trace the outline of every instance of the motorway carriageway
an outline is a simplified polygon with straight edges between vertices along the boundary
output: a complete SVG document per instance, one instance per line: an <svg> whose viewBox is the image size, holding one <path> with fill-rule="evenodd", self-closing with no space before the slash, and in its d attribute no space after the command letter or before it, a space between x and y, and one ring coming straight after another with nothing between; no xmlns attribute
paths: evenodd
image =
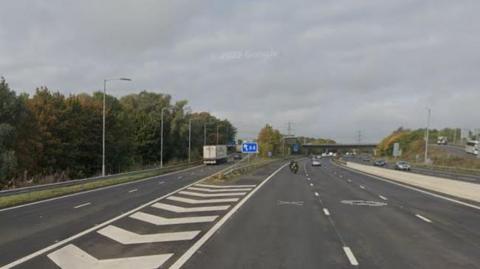
<svg viewBox="0 0 480 269"><path fill-rule="evenodd" d="M292 174L286 166L278 162L256 170L253 174L242 176L228 186L196 184L155 199L141 208L136 209L73 239L57 245L30 259L20 260L15 268L137 268L275 268L476 268L480 267L480 210L465 206L342 168L324 159L321 167L311 167L309 160L300 162L302 168L298 174ZM141 189L130 193L125 188L123 195L137 194ZM87 209L92 205L86 205L77 209Z"/></svg>
<svg viewBox="0 0 480 269"><path fill-rule="evenodd" d="M120 184L51 199L10 208L0 209L0 267L15 260L46 247L117 216L152 200L226 168L229 164L213 166L206 166L202 165L150 178L146 180L133 181L125 184Z"/></svg>

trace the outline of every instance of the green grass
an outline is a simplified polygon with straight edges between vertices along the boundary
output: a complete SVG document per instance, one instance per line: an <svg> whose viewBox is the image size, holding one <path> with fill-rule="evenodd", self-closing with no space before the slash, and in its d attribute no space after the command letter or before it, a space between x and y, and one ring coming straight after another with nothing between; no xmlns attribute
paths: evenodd
<svg viewBox="0 0 480 269"><path fill-rule="evenodd" d="M8 207L51 198L93 189L129 182L160 175L170 172L187 168L188 165L181 166L167 167L166 168L142 172L126 175L120 175L117 177L113 177L105 179L101 179L90 182L87 182L74 185L61 187L61 186L49 189L33 191L25 193L16 194L0 197L0 208ZM196 163L189 166L197 165Z"/></svg>

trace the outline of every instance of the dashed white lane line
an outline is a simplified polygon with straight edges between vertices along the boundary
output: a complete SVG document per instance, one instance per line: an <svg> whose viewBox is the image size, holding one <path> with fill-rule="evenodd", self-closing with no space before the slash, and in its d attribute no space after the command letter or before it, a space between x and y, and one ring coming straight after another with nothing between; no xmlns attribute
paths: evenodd
<svg viewBox="0 0 480 269"><path fill-rule="evenodd" d="M180 191L179 194L194 196L199 197L219 197L238 196L242 196L246 194L246 192L236 192L218 193L213 193L209 194L196 192L184 191Z"/></svg>
<svg viewBox="0 0 480 269"><path fill-rule="evenodd" d="M356 266L360 265L359 264L353 253L350 248L345 246L344 248L343 246L343 249L351 265Z"/></svg>
<svg viewBox="0 0 480 269"><path fill-rule="evenodd" d="M163 242L178 241L191 240L197 236L201 231L194 231L174 232L166 233L144 234L138 234L118 227L113 225L110 225L96 232L100 234L124 245L135 244L150 243Z"/></svg>
<svg viewBox="0 0 480 269"><path fill-rule="evenodd" d="M415 216L426 222L431 223L433 222L429 219L419 214L415 214Z"/></svg>
<svg viewBox="0 0 480 269"><path fill-rule="evenodd" d="M310 179L312 178L307 178L308 181L312 180Z"/></svg>
<svg viewBox="0 0 480 269"><path fill-rule="evenodd" d="M210 193L217 192L233 192L246 191L250 191L251 189L252 188L247 188L229 189L211 189L205 188L189 187L188 190L202 191L207 192L212 192Z"/></svg>
<svg viewBox="0 0 480 269"><path fill-rule="evenodd" d="M164 184L165 182L164 181L160 181L160 182L157 183L159 184Z"/></svg>
<svg viewBox="0 0 480 269"><path fill-rule="evenodd" d="M172 218L166 218L146 213L142 212L137 212L129 216L131 218L156 225L169 225L180 224L197 223L214 222L219 215L207 216L188 217Z"/></svg>
<svg viewBox="0 0 480 269"><path fill-rule="evenodd" d="M98 269L117 268L119 269L124 268L134 268L138 269L149 268L158 268L170 258L174 253L155 255L120 258L101 260L97 259L74 245L70 244L48 255L49 258L57 264L61 268L94 268Z"/></svg>
<svg viewBox="0 0 480 269"><path fill-rule="evenodd" d="M360 186L361 189L365 189L365 186L361 185Z"/></svg>
<svg viewBox="0 0 480 269"><path fill-rule="evenodd" d="M138 191L138 189L133 189L131 190L127 191L130 193Z"/></svg>
<svg viewBox="0 0 480 269"><path fill-rule="evenodd" d="M313 187L313 183L310 183L310 186Z"/></svg>
<svg viewBox="0 0 480 269"><path fill-rule="evenodd" d="M92 203L88 202L86 203L85 203L78 205L74 207L76 209L86 206L90 205Z"/></svg>
<svg viewBox="0 0 480 269"><path fill-rule="evenodd" d="M235 198L215 199L203 199L201 200L186 198L172 195L166 198L168 200L176 201L191 204L200 204L217 203L221 203L236 202L240 199L239 198Z"/></svg>
<svg viewBox="0 0 480 269"><path fill-rule="evenodd" d="M330 216L330 213L328 209L324 208L323 207L323 211L326 216Z"/></svg>
<svg viewBox="0 0 480 269"><path fill-rule="evenodd" d="M383 200L388 200L385 196L379 195L379 199L380 198Z"/></svg>
<svg viewBox="0 0 480 269"><path fill-rule="evenodd" d="M229 205L223 206L217 206L197 207L189 207L185 208L183 207L166 204L158 202L151 206L153 207L178 213L193 212L214 211L221 211L226 210L230 207Z"/></svg>
<svg viewBox="0 0 480 269"><path fill-rule="evenodd" d="M320 193L316 192L313 194L318 197L320 195L318 194Z"/></svg>
<svg viewBox="0 0 480 269"><path fill-rule="evenodd" d="M347 180L350 184L352 181L351 179L347 179Z"/></svg>
<svg viewBox="0 0 480 269"><path fill-rule="evenodd" d="M216 188L220 189L225 188L253 188L257 185L217 185L199 184L194 185L196 186L210 188Z"/></svg>

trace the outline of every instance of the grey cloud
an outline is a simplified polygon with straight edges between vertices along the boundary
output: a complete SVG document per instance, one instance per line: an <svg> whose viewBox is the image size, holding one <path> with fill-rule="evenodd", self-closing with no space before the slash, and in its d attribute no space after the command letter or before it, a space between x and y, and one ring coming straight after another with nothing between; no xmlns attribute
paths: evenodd
<svg viewBox="0 0 480 269"><path fill-rule="evenodd" d="M480 20L477 15L480 5L477 1L418 0L324 1L111 1L20 1L4 1L0 15L0 70L13 88L31 93L35 87L43 85L68 93L98 90L104 77L129 76L135 80L131 83L112 83L109 90L118 96L145 89L170 93L175 99L189 99L193 109L210 111L221 117L229 117L239 128L240 136L251 138L267 122L285 131L287 121L294 122L295 132L300 135L331 137L345 142L356 141L356 130L362 130L365 141L376 141L399 126L417 128L425 125L425 107L432 107L434 128L449 127L475 128L479 125L476 115L480 98L478 70L480 64L479 45Z"/></svg>

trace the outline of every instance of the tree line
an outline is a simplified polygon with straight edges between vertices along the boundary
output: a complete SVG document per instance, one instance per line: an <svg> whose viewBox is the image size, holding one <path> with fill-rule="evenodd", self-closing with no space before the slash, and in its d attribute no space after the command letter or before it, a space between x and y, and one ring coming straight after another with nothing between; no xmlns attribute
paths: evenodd
<svg viewBox="0 0 480 269"><path fill-rule="evenodd" d="M10 88L5 79L1 77L0 84L0 188L19 186L37 183L88 177L101 173L102 157L102 135L103 93L64 95L44 87L37 88L32 96L24 93L18 94ZM163 163L187 159L188 153L189 120L191 122L191 147L192 160L201 157L203 144L225 144L235 139L237 129L227 120L219 119L206 112L190 112L186 100L173 102L170 95L145 91L117 98L110 95L106 95L106 173L110 174L158 165L160 161L161 127L161 114L163 109L163 134L164 138L163 149ZM204 138L204 126L207 132Z"/></svg>

